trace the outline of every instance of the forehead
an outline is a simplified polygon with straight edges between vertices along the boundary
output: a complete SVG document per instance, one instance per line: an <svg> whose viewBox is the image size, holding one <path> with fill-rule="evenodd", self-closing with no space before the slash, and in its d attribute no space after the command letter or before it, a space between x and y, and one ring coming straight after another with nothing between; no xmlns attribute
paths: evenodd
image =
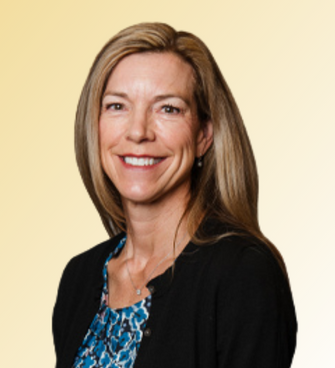
<svg viewBox="0 0 335 368"><path fill-rule="evenodd" d="M107 83L106 90L121 90L118 92L126 92L131 91L135 93L174 94L178 94L187 95L191 98L194 88L194 71L190 64L189 64L173 53L168 52L160 53L151 53L139 53L130 55L121 60L116 66L110 76ZM127 91L122 91L123 88Z"/></svg>

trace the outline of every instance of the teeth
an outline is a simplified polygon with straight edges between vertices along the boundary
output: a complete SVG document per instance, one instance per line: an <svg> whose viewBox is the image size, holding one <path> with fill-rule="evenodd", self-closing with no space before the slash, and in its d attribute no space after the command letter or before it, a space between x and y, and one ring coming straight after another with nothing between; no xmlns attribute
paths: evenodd
<svg viewBox="0 0 335 368"><path fill-rule="evenodd" d="M163 159L146 158L128 157L124 157L124 162L133 166L150 166L158 163Z"/></svg>

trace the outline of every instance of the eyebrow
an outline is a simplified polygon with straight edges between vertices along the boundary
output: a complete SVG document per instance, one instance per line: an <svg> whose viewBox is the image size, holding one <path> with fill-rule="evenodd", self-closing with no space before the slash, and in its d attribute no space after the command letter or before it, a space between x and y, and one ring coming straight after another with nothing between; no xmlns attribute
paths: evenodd
<svg viewBox="0 0 335 368"><path fill-rule="evenodd" d="M185 102L188 106L191 106L191 102L190 99L178 94L161 94L163 95L158 95L154 97L154 101L157 102L161 101L165 99L172 98L178 98ZM126 99L130 99L129 98L128 94L122 92L114 91L106 91L103 95L102 99L103 98L105 98L107 96L112 96L121 97Z"/></svg>
<svg viewBox="0 0 335 368"><path fill-rule="evenodd" d="M177 94L165 94L161 95L155 96L155 101L160 101L169 98L178 98L185 102L189 107L191 103L191 101L189 99L181 95Z"/></svg>
<svg viewBox="0 0 335 368"><path fill-rule="evenodd" d="M102 98L105 98L107 96L115 96L119 97L126 98L129 96L125 93L120 92L108 91L103 94Z"/></svg>

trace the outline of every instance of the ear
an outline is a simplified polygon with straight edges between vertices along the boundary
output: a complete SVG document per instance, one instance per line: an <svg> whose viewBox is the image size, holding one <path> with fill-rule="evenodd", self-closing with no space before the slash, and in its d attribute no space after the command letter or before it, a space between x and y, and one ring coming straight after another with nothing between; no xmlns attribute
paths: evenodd
<svg viewBox="0 0 335 368"><path fill-rule="evenodd" d="M213 124L211 120L209 120L203 125L199 131L198 135L197 146L197 151L196 155L198 158L204 155L210 147L213 141Z"/></svg>

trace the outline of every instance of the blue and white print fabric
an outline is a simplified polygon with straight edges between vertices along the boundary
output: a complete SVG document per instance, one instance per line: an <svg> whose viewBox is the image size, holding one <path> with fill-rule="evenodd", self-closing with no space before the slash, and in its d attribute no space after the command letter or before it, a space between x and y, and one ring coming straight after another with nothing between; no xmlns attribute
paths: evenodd
<svg viewBox="0 0 335 368"><path fill-rule="evenodd" d="M118 309L113 309L108 307L108 281L107 266L110 259L122 249L126 240L125 236L120 242L115 250L110 254L105 263L103 271L104 283L99 311L97 313L92 322L81 346L78 350L73 367L74 368L132 368L134 364L149 314L151 303L151 295L139 302L129 307Z"/></svg>

